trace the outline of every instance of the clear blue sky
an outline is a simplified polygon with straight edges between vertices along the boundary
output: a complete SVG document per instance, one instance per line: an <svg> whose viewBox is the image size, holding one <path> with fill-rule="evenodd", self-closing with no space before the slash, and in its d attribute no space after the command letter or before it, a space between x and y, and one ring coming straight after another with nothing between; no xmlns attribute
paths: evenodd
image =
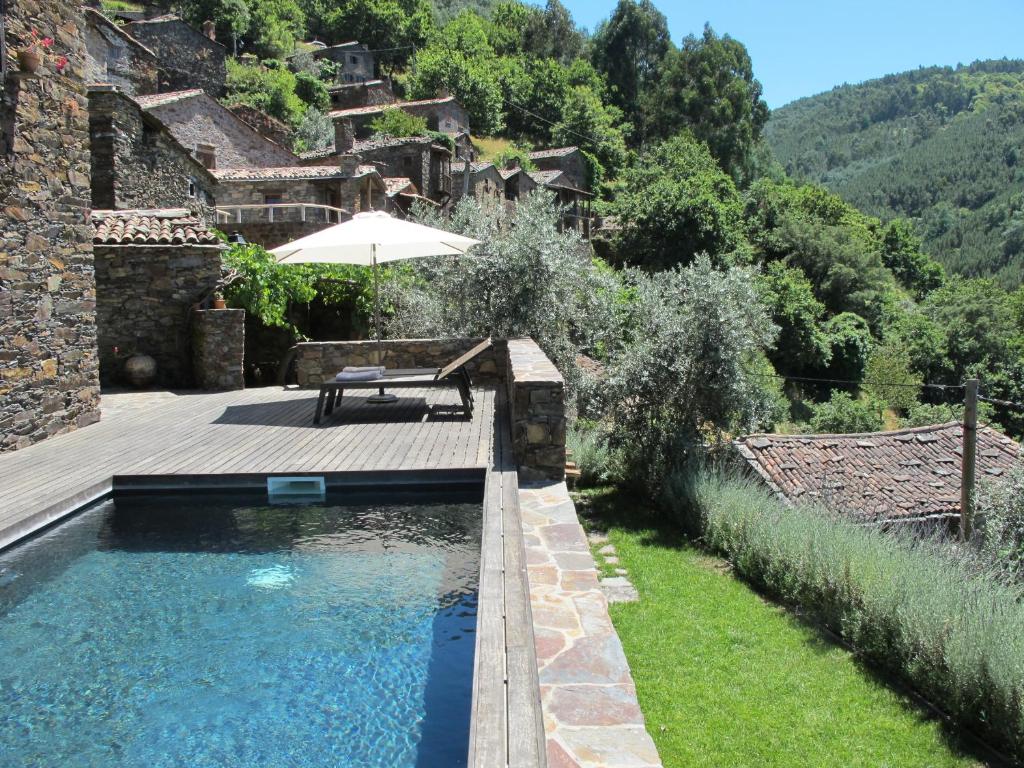
<svg viewBox="0 0 1024 768"><path fill-rule="evenodd" d="M700 32L706 20L720 34L727 33L745 44L751 55L755 76L763 83L765 100L774 108L793 100L825 91L845 82L853 83L925 65L952 65L988 58L1024 58L1024 0L932 0L862 0L856 3L825 0L653 0L667 17L672 38L677 45L686 34ZM578 24L592 30L613 11L617 0L562 0Z"/></svg>

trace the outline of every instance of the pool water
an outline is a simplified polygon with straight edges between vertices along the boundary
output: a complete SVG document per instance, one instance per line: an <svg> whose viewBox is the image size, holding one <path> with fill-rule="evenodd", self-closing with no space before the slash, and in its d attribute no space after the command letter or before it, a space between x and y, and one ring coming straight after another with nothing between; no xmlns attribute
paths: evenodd
<svg viewBox="0 0 1024 768"><path fill-rule="evenodd" d="M0 554L0 766L192 766L418 766L464 766L468 745L480 546L480 503L371 504L276 507L191 497L126 498L101 503L33 540Z"/></svg>

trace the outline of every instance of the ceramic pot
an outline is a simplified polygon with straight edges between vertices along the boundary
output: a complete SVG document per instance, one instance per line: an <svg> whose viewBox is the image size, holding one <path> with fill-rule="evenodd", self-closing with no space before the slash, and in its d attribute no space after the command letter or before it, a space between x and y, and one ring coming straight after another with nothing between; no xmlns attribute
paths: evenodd
<svg viewBox="0 0 1024 768"><path fill-rule="evenodd" d="M37 71L41 64L41 57L38 51L33 48L27 48L17 51L17 57L20 71L29 74L33 74Z"/></svg>
<svg viewBox="0 0 1024 768"><path fill-rule="evenodd" d="M226 309L226 300L222 298L214 298L212 304L212 309Z"/></svg>
<svg viewBox="0 0 1024 768"><path fill-rule="evenodd" d="M143 388L152 384L156 377L157 367L155 360L150 356L142 354L135 354L125 361L123 369L124 377L131 386L138 388Z"/></svg>

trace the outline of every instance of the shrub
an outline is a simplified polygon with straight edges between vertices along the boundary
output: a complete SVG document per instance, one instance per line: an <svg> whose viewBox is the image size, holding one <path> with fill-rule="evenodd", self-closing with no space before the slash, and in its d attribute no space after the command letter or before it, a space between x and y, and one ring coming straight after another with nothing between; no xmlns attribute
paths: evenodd
<svg viewBox="0 0 1024 768"><path fill-rule="evenodd" d="M600 426L577 421L567 433L567 447L572 453L572 459L581 473L580 485L595 485L613 480L616 475L613 456L608 444L608 436L605 430Z"/></svg>
<svg viewBox="0 0 1024 768"><path fill-rule="evenodd" d="M295 152L303 152L323 149L333 145L335 134L333 123L328 115L313 107L309 107L295 131L293 141Z"/></svg>
<svg viewBox="0 0 1024 768"><path fill-rule="evenodd" d="M572 395L580 375L575 362L578 352L594 352L613 325L613 298L618 285L613 274L597 268L588 246L576 233L558 231L559 213L549 192L539 191L525 196L514 209L485 209L472 198L461 199L449 221L434 209L418 207L417 219L429 225L466 235L481 241L467 256L420 259L411 263L411 278L400 276L386 285L386 295L394 307L389 330L398 335L533 337L560 370Z"/></svg>
<svg viewBox="0 0 1024 768"><path fill-rule="evenodd" d="M326 85L321 80L305 71L301 71L296 74L296 85L295 92L297 96L311 108L315 108L323 112L329 110L331 105L330 95Z"/></svg>
<svg viewBox="0 0 1024 768"><path fill-rule="evenodd" d="M424 136L427 132L427 122L425 118L411 114L399 108L391 108L384 111L370 123L371 129L375 135L385 135L395 137Z"/></svg>
<svg viewBox="0 0 1024 768"><path fill-rule="evenodd" d="M296 76L284 67L242 63L238 60L229 58L227 62L227 71L228 103L243 103L260 110L293 126L299 122L306 108L301 99L295 94L296 84Z"/></svg>
<svg viewBox="0 0 1024 768"><path fill-rule="evenodd" d="M1021 588L1008 582L982 560L941 540L917 538L858 525L819 509L786 506L750 480L704 468L691 473L675 473L666 485L665 501L691 532L702 537L707 545L727 557L741 576L786 602L806 610L844 638L864 659L904 680L941 709L956 725L980 733L991 743L1024 756L1024 608Z"/></svg>
<svg viewBox="0 0 1024 768"><path fill-rule="evenodd" d="M976 530L978 546L1008 571L1018 577L1024 574L1024 468L1018 467L1004 478L986 480L979 483L977 495L978 523Z"/></svg>
<svg viewBox="0 0 1024 768"><path fill-rule="evenodd" d="M811 431L826 433L854 433L880 431L884 425L880 407L877 403L853 398L849 393L837 390L833 392L829 401L814 406L811 421Z"/></svg>
<svg viewBox="0 0 1024 768"><path fill-rule="evenodd" d="M690 447L727 430L748 430L771 420L777 400L769 391L763 373L764 350L771 344L776 330L755 292L753 273L745 269L716 270L707 256L699 256L691 266L653 274L633 270L626 273L630 302L623 310L627 328L610 356L608 379L614 419L611 446L620 453L630 480L656 493L662 479L678 459L687 455Z"/></svg>

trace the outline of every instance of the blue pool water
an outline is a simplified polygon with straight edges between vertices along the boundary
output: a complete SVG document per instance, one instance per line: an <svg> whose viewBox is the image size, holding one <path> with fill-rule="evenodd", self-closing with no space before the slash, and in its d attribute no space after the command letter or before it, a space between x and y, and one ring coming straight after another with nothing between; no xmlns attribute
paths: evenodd
<svg viewBox="0 0 1024 768"><path fill-rule="evenodd" d="M260 766L464 766L468 742L480 541L479 503L273 507L192 497L107 501L0 557L0 767L157 766Z"/></svg>

